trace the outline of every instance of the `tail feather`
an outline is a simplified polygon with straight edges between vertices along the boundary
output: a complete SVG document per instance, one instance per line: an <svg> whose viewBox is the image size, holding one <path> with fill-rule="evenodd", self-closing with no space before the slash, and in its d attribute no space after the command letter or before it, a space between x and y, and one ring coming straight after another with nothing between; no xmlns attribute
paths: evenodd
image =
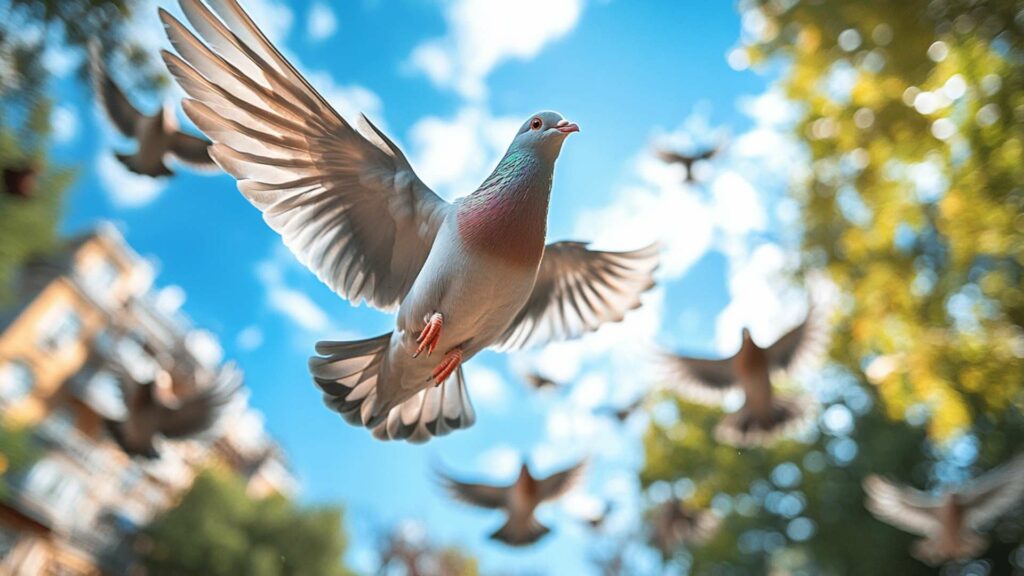
<svg viewBox="0 0 1024 576"><path fill-rule="evenodd" d="M543 525L532 515L528 520L520 525L513 519L510 519L496 531L490 535L490 539L502 542L511 546L526 546L536 542L550 532L550 529Z"/></svg>
<svg viewBox="0 0 1024 576"><path fill-rule="evenodd" d="M958 542L952 548L937 538L929 538L916 541L912 546L912 555L923 562L932 566L938 566L950 561L965 561L979 556L987 547L989 543L987 539L975 534L963 534Z"/></svg>
<svg viewBox="0 0 1024 576"><path fill-rule="evenodd" d="M324 394L324 402L331 409L340 413L349 424L370 428L375 437L382 440L405 440L415 443L427 442L431 437L444 435L454 430L467 428L475 422L475 412L467 392L464 374L461 368L443 384L424 389L390 409L384 406L378 411L377 386L391 337L389 333L377 337L351 342L319 342L316 347L317 356L310 358L309 365L314 381Z"/></svg>
<svg viewBox="0 0 1024 576"><path fill-rule="evenodd" d="M715 430L716 439L721 442L740 447L747 447L768 444L780 438L797 432L808 423L812 415L811 402L807 399L786 399L774 398L771 413L767 418L756 414L746 405L737 411L725 416Z"/></svg>

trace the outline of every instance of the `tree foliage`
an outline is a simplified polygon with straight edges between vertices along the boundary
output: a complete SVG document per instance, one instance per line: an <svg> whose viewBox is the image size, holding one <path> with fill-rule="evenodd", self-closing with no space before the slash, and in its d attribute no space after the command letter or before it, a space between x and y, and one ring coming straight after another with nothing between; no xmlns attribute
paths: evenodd
<svg viewBox="0 0 1024 576"><path fill-rule="evenodd" d="M346 538L342 530L342 512L335 508L302 509L283 497L249 498L239 477L208 472L200 475L178 506L169 511L144 530L144 539L150 543L144 562L149 575L203 574L210 576L233 576L241 574L260 576L327 576L347 574L341 559L346 546Z"/></svg>
<svg viewBox="0 0 1024 576"><path fill-rule="evenodd" d="M913 537L877 521L864 509L861 483L868 474L881 474L926 490L953 485L1007 460L1024 446L1024 38L1024 6L1020 2L985 0L832 1L759 0L743 3L748 61L782 63L782 89L801 112L794 129L810 152L809 179L793 183L792 194L801 206L804 266L824 269L842 293L835 315L830 367L815 379L823 416L808 436L764 449L742 450L716 445L709 432L722 413L673 399L679 421L652 425L645 439L646 463L640 480L653 492L716 508L726 515L721 531L707 546L680 549L675 559L695 573L765 573L772 569L835 574L909 574L937 572L907 554ZM971 569L1011 574L1012 558L1023 555L1024 515L1018 510L999 521L989 534L994 543ZM967 572L966 566L954 565L951 573Z"/></svg>

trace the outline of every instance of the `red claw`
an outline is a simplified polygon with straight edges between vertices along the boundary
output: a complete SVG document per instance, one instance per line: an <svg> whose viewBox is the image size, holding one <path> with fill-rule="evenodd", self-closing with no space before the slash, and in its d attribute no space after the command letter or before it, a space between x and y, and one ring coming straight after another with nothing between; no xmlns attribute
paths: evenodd
<svg viewBox="0 0 1024 576"><path fill-rule="evenodd" d="M426 349L428 357L432 354L440 340L441 330L443 326L443 318L442 314L435 312L428 321L425 327L421 332L417 339L418 347L412 358L417 358Z"/></svg>
<svg viewBox="0 0 1024 576"><path fill-rule="evenodd" d="M446 353L443 359L434 370L432 375L436 385L440 385L444 383L451 374L455 372L462 363L463 355L461 348L454 348Z"/></svg>

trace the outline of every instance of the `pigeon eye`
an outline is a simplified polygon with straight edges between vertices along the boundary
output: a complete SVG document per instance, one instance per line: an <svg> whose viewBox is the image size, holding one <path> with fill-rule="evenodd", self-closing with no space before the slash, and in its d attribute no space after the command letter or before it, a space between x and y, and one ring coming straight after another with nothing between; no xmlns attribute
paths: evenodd
<svg viewBox="0 0 1024 576"><path fill-rule="evenodd" d="M541 128L542 124L542 122L540 118L533 118L530 123L530 126L532 130L537 130Z"/></svg>

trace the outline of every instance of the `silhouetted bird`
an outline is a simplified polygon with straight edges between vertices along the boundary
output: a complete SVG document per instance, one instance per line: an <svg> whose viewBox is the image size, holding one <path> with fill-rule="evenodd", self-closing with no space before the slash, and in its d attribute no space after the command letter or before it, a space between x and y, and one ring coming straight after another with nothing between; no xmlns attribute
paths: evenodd
<svg viewBox="0 0 1024 576"><path fill-rule="evenodd" d="M120 88L109 75L94 44L90 49L90 68L94 90L101 106L115 128L123 135L137 140L137 150L131 154L115 153L115 157L130 171L151 177L170 176L174 173L165 163L165 157L170 154L185 164L200 170L208 170L216 167L207 150L212 142L200 137L186 134L180 131L173 107L164 104L154 115L145 115L136 109Z"/></svg>
<svg viewBox="0 0 1024 576"><path fill-rule="evenodd" d="M35 195L38 174L38 170L36 166L32 164L24 164L15 166L8 166L3 169L3 175L4 189L8 194L22 198L29 198Z"/></svg>
<svg viewBox="0 0 1024 576"><path fill-rule="evenodd" d="M719 405L728 391L739 386L745 394L744 404L739 410L724 417L716 430L716 436L720 441L738 446L763 444L798 427L809 418L810 398L778 398L774 393L770 373L777 370L793 372L820 359L824 354L827 342L827 331L824 320L814 307L810 305L806 320L766 348L759 347L753 340L748 329L743 328L741 349L733 356L726 359L705 359L665 354L666 365L676 380L674 384L680 394L694 401Z"/></svg>
<svg viewBox="0 0 1024 576"><path fill-rule="evenodd" d="M515 483L508 486L495 486L461 482L441 474L442 480L451 495L458 500L481 508L505 510L508 521L489 537L513 546L524 546L536 542L551 530L539 523L533 513L540 504L557 499L573 488L583 477L586 462L580 462L575 466L541 479L534 478L524 462Z"/></svg>
<svg viewBox="0 0 1024 576"><path fill-rule="evenodd" d="M224 408L229 404L241 387L243 375L230 364L223 369L215 382L210 386L174 403L166 402L159 397L158 388L170 389L170 375L161 369L153 381L146 383L137 383L129 378L122 377L122 386L127 412L126 419L122 421L106 420L107 426L116 442L127 455L155 458L160 457L153 440L159 435L171 439L182 439L198 435L208 430L216 423Z"/></svg>
<svg viewBox="0 0 1024 576"><path fill-rule="evenodd" d="M898 485L874 475L867 477L863 483L867 497L865 507L879 519L900 529L924 537L916 542L911 551L913 556L930 565L937 565L953 560L965 560L978 556L988 545L988 539L978 533L988 528L1000 517L1012 510L1024 496L1024 455L1020 455L1005 465L993 470L957 489L946 491L939 495L926 493L904 485Z"/></svg>
<svg viewBox="0 0 1024 576"><path fill-rule="evenodd" d="M540 391L541 390L553 390L559 388L561 385L557 382L536 372L529 372L524 375L525 380L531 389Z"/></svg>
<svg viewBox="0 0 1024 576"><path fill-rule="evenodd" d="M644 404L644 396L642 395L632 402L624 406L617 408L609 406L599 407L595 409L596 413L613 418L620 423L624 423Z"/></svg>
<svg viewBox="0 0 1024 576"><path fill-rule="evenodd" d="M699 161L707 161L717 155L721 148L719 145L715 147L706 149L694 154L690 155L683 154L660 148L656 150L657 156L664 162L670 164L679 164L683 166L686 171L685 181L689 183L696 183L696 177L693 171L693 165Z"/></svg>
<svg viewBox="0 0 1024 576"><path fill-rule="evenodd" d="M665 558L670 557L678 547L684 544L704 544L713 537L721 523L721 517L712 510L699 510L691 509L675 499L671 499L655 507L649 519L649 538L652 546L659 550Z"/></svg>

